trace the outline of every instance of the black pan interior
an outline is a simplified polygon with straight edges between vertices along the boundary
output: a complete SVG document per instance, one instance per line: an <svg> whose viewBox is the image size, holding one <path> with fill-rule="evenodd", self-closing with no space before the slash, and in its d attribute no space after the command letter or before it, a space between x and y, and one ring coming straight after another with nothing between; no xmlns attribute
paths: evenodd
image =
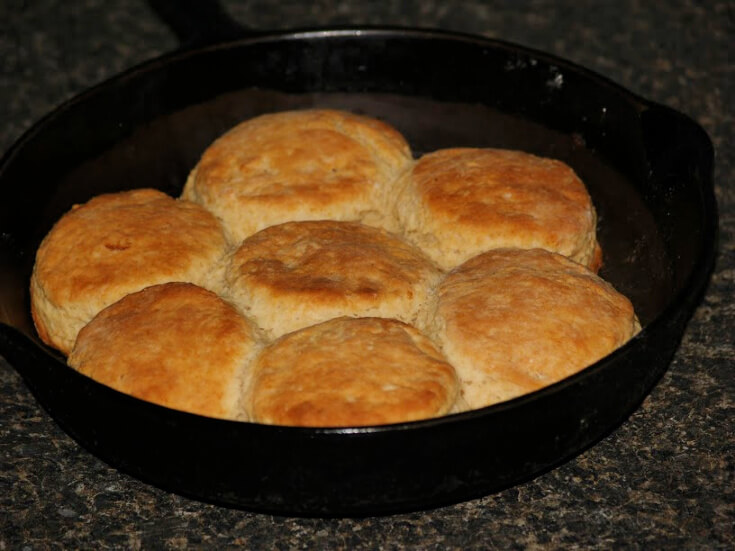
<svg viewBox="0 0 735 551"><path fill-rule="evenodd" d="M703 282L712 254L714 205L711 196L711 147L704 133L685 117L640 99L604 79L558 59L507 44L440 33L354 30L263 37L171 56L133 70L69 102L28 133L7 155L0 169L0 321L18 331L5 330L3 353L16 365L47 408L71 434L114 465L161 486L209 501L264 510L310 514L380 512L421 507L481 494L535 475L590 445L627 416L661 375ZM73 205L100 193L142 187L156 187L176 196L204 148L217 136L241 120L265 112L316 106L341 108L378 117L396 126L408 139L416 156L442 147L469 146L519 149L569 162L587 184L599 214L599 236L604 253L602 276L631 298L644 326L654 325L626 349L561 386L504 406L486 409L442 423L427 423L364 431L294 431L212 421L143 404L86 381L61 365L59 356L40 345L30 320L27 287L36 247L53 223ZM85 395L90 408L113 402L140 422L137 429L159 439L155 426L174 430L168 446L181 452L202 444L197 435L217 447L215 436L255 441L266 451L248 467L260 469L265 482L258 483L235 474L235 464L218 465L230 475L201 474L207 459L195 453L197 466L178 461L167 471L160 461L101 438L102 425L85 426L83 408L64 404ZM298 442L305 446L304 469L288 488L268 485L268 449L278 453ZM517 423L518 432L502 433L513 442L529 436L535 414L548 417L540 426L551 434L543 452L521 443L506 457L478 440ZM354 464L369 473L372 463L410 443L423 457L436 456L438 465L410 477L411 466L402 462L367 475L352 471ZM467 453L477 457L458 461L447 455L458 422L468 436ZM629 377L629 388L620 399L598 400L615 377ZM47 376L65 378L54 383L33 378L26 365L45 365ZM389 470L394 488L388 491L374 481ZM339 472L350 481L324 485L331 472ZM175 443L176 431L185 429L192 440ZM317 453L333 456L324 467L317 467ZM567 411L548 416L547 410L563 402ZM228 451L238 457L245 451L229 443ZM100 413L109 430L118 422ZM45 384L69 388L51 394ZM426 438L441 438L439 443L427 444Z"/></svg>

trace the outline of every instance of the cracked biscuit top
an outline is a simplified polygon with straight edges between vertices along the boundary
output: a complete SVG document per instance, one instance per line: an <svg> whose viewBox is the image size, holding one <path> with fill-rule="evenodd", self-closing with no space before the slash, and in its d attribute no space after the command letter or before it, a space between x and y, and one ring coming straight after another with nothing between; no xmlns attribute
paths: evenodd
<svg viewBox="0 0 735 551"><path fill-rule="evenodd" d="M31 280L31 303L33 319L43 341L68 355L80 328L102 309L128 294L154 284L176 281L190 282L217 291L221 280L222 261L228 249L228 243L220 223L213 215L195 203L175 199L157 190L140 189L131 191L100 195L81 205L75 206L60 219L44 239L37 253Z"/></svg>
<svg viewBox="0 0 735 551"><path fill-rule="evenodd" d="M236 242L263 228L286 221L323 219L356 220L390 229L394 226L389 214L388 203L394 198L393 183L408 167L412 160L408 144L399 132L387 124L373 118L330 109L313 109L260 115L234 127L212 143L206 150L188 178L182 196L203 205L221 219Z"/></svg>
<svg viewBox="0 0 735 551"><path fill-rule="evenodd" d="M226 270L225 294L257 323L271 339L318 322L341 316L371 316L395 318L416 325L431 295L443 274L420 250L385 230L354 222L323 220L284 223L267 228L246 239L232 256Z"/></svg>
<svg viewBox="0 0 735 551"><path fill-rule="evenodd" d="M457 398L457 381L455 371L432 342L413 327L395 320L379 318L338 318L285 335L265 348L254 364L245 402L252 421L270 424L305 426L361 426L411 421L443 415L451 411Z"/></svg>
<svg viewBox="0 0 735 551"><path fill-rule="evenodd" d="M596 213L586 187L570 167L563 162L513 150L466 148L442 149L425 155L401 179L397 213L405 237L421 248L442 268L451 269L473 256L490 249L508 247L541 248L564 255L595 270L599 267L601 253L596 238Z"/></svg>
<svg viewBox="0 0 735 551"><path fill-rule="evenodd" d="M243 409L242 394L250 363L259 346L251 324L232 306L210 291L188 283L168 283L152 286L128 295L101 311L80 332L68 360L71 367L101 383L141 399L175 409L212 417L239 420L247 420Z"/></svg>
<svg viewBox="0 0 735 551"><path fill-rule="evenodd" d="M561 255L540 249L496 249L474 257L451 272L439 287L437 308L431 332L458 373L464 398L471 409L507 400L552 384L587 367L624 344L641 329L629 300L589 269Z"/></svg>

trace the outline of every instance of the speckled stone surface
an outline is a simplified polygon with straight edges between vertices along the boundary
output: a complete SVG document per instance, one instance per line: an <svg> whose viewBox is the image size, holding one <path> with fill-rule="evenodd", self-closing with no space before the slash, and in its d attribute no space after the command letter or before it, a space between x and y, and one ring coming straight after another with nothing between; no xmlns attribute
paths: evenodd
<svg viewBox="0 0 735 551"><path fill-rule="evenodd" d="M721 214L719 256L710 287L690 324L670 369L639 410L618 430L579 457L532 481L494 495L430 511L366 519L301 519L263 515L216 507L160 491L109 468L66 436L36 403L14 370L0 357L0 549L166 549L243 547L277 549L554 549L735 549L735 434L733 401L735 388L735 160L734 86L735 4L728 2L604 0L592 4L568 0L484 1L423 0L371 2L228 1L223 4L237 20L260 30L343 24L386 24L445 28L500 38L557 54L595 70L643 96L678 109L702 123L716 147L716 190ZM34 0L4 0L0 5L0 150L6 150L29 126L62 101L121 70L176 48L176 38L142 0Z"/></svg>

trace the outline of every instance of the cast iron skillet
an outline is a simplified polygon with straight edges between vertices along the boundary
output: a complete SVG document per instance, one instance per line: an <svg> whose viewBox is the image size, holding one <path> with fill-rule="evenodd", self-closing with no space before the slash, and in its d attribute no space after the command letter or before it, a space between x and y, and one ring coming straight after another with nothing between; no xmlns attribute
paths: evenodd
<svg viewBox="0 0 735 551"><path fill-rule="evenodd" d="M0 166L0 352L19 372L39 402L74 439L114 467L156 486L201 500L258 511L313 516L381 514L426 508L481 496L526 480L571 458L610 432L633 412L665 371L709 276L715 252L716 210L712 184L713 150L705 132L688 117L638 97L599 76L563 60L522 47L478 37L432 31L370 28L265 34L174 53L132 69L62 105L25 134L6 155ZM545 389L506 403L439 419L386 426L342 429L287 428L209 419L142 402L94 382L66 367L62 357L39 342L29 315L28 284L36 247L56 219L74 204L100 193L149 186L178 196L189 170L209 141L242 119L264 112L313 106L342 108L386 119L406 135L416 155L447 146L487 146L515 148L561 159L573 166L588 186L600 215L599 234L606 258L601 274L632 299L645 329L630 343L577 375Z"/></svg>

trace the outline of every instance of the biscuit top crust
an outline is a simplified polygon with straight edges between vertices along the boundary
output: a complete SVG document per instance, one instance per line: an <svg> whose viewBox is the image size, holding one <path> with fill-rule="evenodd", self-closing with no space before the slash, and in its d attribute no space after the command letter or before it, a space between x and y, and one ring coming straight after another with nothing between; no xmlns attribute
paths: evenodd
<svg viewBox="0 0 735 551"><path fill-rule="evenodd" d="M70 366L101 383L141 399L188 412L219 418L244 419L240 403L243 386L244 369L256 351L256 343L250 324L230 305L213 293L193 285L184 283L170 283L150 287L129 295L105 309L81 330L67 362Z"/></svg>
<svg viewBox="0 0 735 551"><path fill-rule="evenodd" d="M134 285L148 275L177 274L188 269L197 257L206 256L211 251L216 258L226 252L226 242L218 221L198 204L174 199L163 193L149 188L113 194L100 195L82 205L76 206L60 219L45 239L38 251L36 263L36 277L42 280L46 295L52 301L68 301L87 293L103 294L111 287Z"/></svg>
<svg viewBox="0 0 735 551"><path fill-rule="evenodd" d="M290 220L332 218L357 220L368 211L381 209L386 190L379 189L391 183L410 165L411 157L409 146L399 132L387 124L375 119L336 110L314 109L261 115L238 125L213 142L203 155L186 184L183 197L202 203L223 220L238 241L266 226ZM243 216L252 212L259 216Z"/></svg>
<svg viewBox="0 0 735 551"><path fill-rule="evenodd" d="M417 286L426 285L441 278L441 271L418 249L383 230L358 223L325 220L316 221L291 222L267 228L246 239L232 257L226 277L230 291L235 287L264 290L272 300L292 298L309 303L310 307L318 308L323 305L350 304L356 307L371 305L394 298L412 301Z"/></svg>
<svg viewBox="0 0 735 551"><path fill-rule="evenodd" d="M444 268L452 268L468 258L485 250L502 247L543 248L568 256L588 266L594 262L596 217L591 200L583 183L569 166L558 160L543 158L519 151L495 149L453 148L440 150L421 157L407 176L406 192L415 197L420 214L412 214L408 207L400 211L408 235L414 234L420 240L422 232L431 236L427 249L432 250L431 239L439 242L437 255L446 259L444 263L435 258Z"/></svg>
<svg viewBox="0 0 735 551"><path fill-rule="evenodd" d="M339 318L283 336L265 349L255 363L247 401L252 419L261 423L303 426L360 426L417 420L447 413L454 403L457 393L457 382L455 372L430 340L412 327L395 320L376 318Z"/></svg>
<svg viewBox="0 0 735 551"><path fill-rule="evenodd" d="M370 299L384 295L408 293L416 281L429 276L439 276L440 272L421 251L386 231L359 223L325 220L315 221L290 222L267 228L245 240L232 257L229 272L235 277L247 280L253 284L270 288L274 294L314 294L325 300L337 300L345 296L362 296Z"/></svg>
<svg viewBox="0 0 735 551"><path fill-rule="evenodd" d="M456 368L463 383L464 396L470 407L475 408L530 392L560 380L593 363L622 345L641 329L630 301L606 282L586 268L560 255L541 250L498 249L474 257L449 274L440 286L436 325L437 337L446 355Z"/></svg>
<svg viewBox="0 0 735 551"><path fill-rule="evenodd" d="M189 281L210 288L210 280L228 249L228 243L219 221L201 206L188 201L174 199L159 191L150 188L100 195L81 205L76 205L55 224L38 249L31 282L32 307L39 332L51 344L68 354L77 331L100 310L126 294L149 285L171 281Z"/></svg>

